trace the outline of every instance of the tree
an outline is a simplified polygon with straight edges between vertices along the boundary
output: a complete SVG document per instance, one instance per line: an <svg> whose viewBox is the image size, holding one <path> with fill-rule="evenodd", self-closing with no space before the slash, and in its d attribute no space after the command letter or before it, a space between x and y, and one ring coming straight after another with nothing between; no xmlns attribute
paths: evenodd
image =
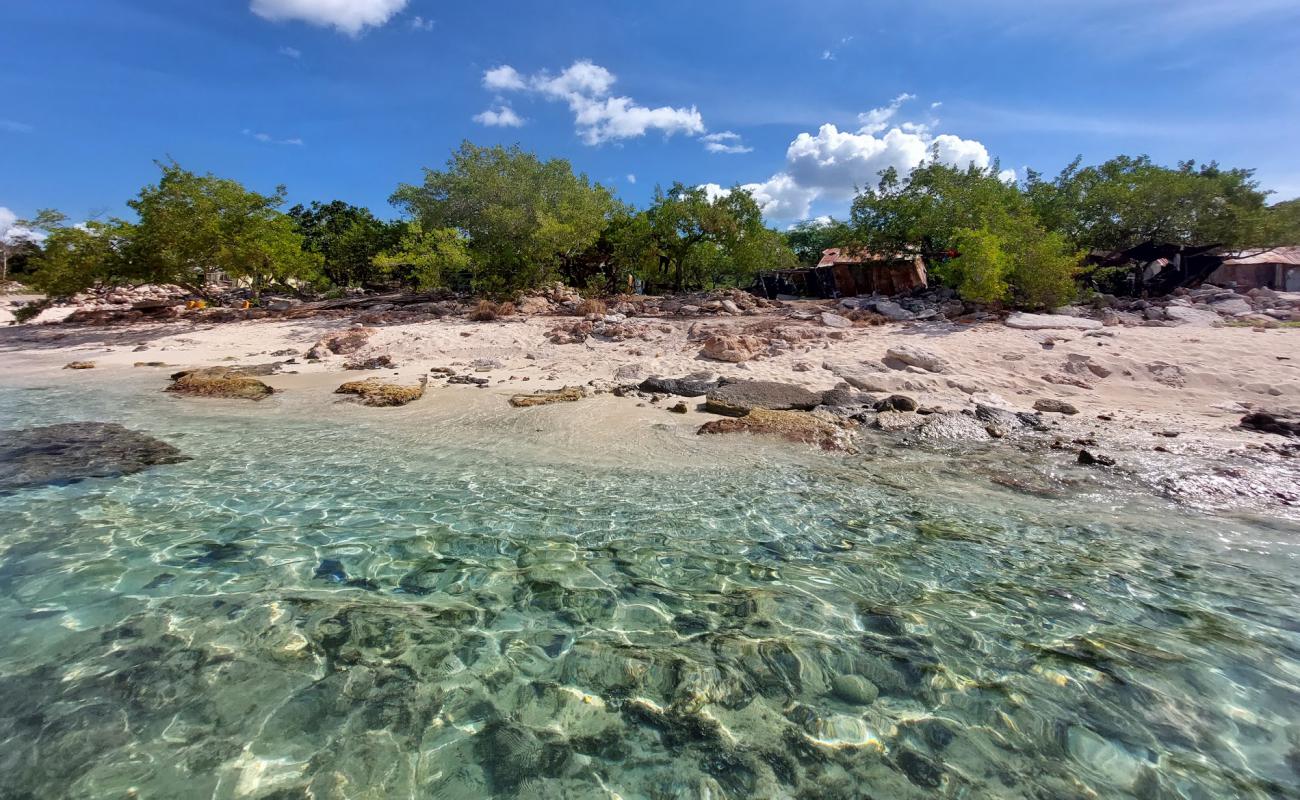
<svg viewBox="0 0 1300 800"><path fill-rule="evenodd" d="M466 242L454 228L443 228L426 231L418 222L410 222L405 227L399 243L393 250L377 255L374 259L374 265L380 273L422 290L445 287L455 283L456 273L462 272L469 266L470 258Z"/></svg>
<svg viewBox="0 0 1300 800"><path fill-rule="evenodd" d="M334 286L368 286L383 276L375 267L375 258L381 253L395 248L408 230L402 222L386 222L378 219L367 209L336 200L326 204L314 201L308 206L296 205L287 211L304 241L304 250L322 255L321 273Z"/></svg>
<svg viewBox="0 0 1300 800"><path fill-rule="evenodd" d="M65 223L67 217L54 209L40 209L34 218L29 220L23 219L15 220L6 232L0 235L0 283L6 282L12 273L22 271L26 268L31 258L40 252L39 242L42 237Z"/></svg>
<svg viewBox="0 0 1300 800"><path fill-rule="evenodd" d="M79 226L65 226L61 224L49 228L40 252L32 258L31 285L49 297L66 297L98 284L112 285L121 281L131 272L124 252L132 232L132 226L120 220L107 221L91 221Z"/></svg>
<svg viewBox="0 0 1300 800"><path fill-rule="evenodd" d="M798 259L799 263L808 266L814 266L821 260L824 250L835 247L840 247L851 244L854 237L851 228L846 222L832 218L802 221L788 230L784 234L787 243Z"/></svg>
<svg viewBox="0 0 1300 800"><path fill-rule="evenodd" d="M1213 162L1198 167L1193 161L1180 162L1176 169L1155 165L1148 156L1119 156L1096 166L1082 167L1078 158L1050 182L1031 170L1026 181L1026 196L1039 219L1047 228L1064 234L1076 247L1121 250L1148 241L1196 246L1220 245L1234 247L1268 244L1266 192L1261 191L1250 169L1223 169Z"/></svg>
<svg viewBox="0 0 1300 800"><path fill-rule="evenodd" d="M318 278L322 257L303 249L303 237L295 230L292 219L277 210L284 200L285 190L282 185L270 196L248 190L236 181L192 173L173 163L158 163L163 175L157 184L144 187L136 198L127 203L139 215L127 247L131 264L131 277L142 282L180 284L200 292L207 271L220 270L231 278L248 280L256 294L271 284L292 280L309 281Z"/></svg>
<svg viewBox="0 0 1300 800"><path fill-rule="evenodd" d="M595 244L608 222L614 199L607 189L574 172L568 161L560 159L542 161L517 147L479 147L465 141L441 171L426 169L424 185L400 185L390 201L419 221L424 230L455 228L466 238L474 290L487 294L504 295L541 285Z"/></svg>

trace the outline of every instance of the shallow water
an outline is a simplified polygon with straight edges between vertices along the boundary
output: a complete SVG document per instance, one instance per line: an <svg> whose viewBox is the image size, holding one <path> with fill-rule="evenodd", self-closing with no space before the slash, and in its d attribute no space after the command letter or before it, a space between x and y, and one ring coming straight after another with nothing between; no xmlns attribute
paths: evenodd
<svg viewBox="0 0 1300 800"><path fill-rule="evenodd" d="M1200 513L1001 448L960 456L879 446L845 458L744 441L700 440L667 425L615 439L591 435L600 419L575 407L423 415L418 407L377 411L285 394L260 407L163 397L154 375L104 387L102 379L61 377L52 386L0 386L0 429L71 420L118 421L171 442L194 460L124 476L0 495L0 797L568 797L676 798L821 797L1300 797L1300 528L1291 521ZM1051 479L1064 495L1037 497L989 481L994 472Z"/></svg>

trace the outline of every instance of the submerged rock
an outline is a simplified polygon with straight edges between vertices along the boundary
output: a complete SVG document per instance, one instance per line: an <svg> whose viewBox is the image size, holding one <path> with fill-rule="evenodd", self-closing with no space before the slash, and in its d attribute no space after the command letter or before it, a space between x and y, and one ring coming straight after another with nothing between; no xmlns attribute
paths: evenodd
<svg viewBox="0 0 1300 800"><path fill-rule="evenodd" d="M532 393L513 395L509 400L510 405L517 407L529 407L564 402L573 402L584 398L586 394L582 387L566 387L560 389L552 390L544 390Z"/></svg>
<svg viewBox="0 0 1300 800"><path fill-rule="evenodd" d="M117 477L142 471L154 465L179 463L190 459L173 446L150 436L113 423L79 422L0 432L0 492L51 484L65 484L96 477Z"/></svg>
<svg viewBox="0 0 1300 800"><path fill-rule="evenodd" d="M344 383L334 391L338 394L355 395L363 405L375 407L395 407L405 405L423 396L428 379L422 377L415 386L392 383L380 378L374 378Z"/></svg>
<svg viewBox="0 0 1300 800"><path fill-rule="evenodd" d="M706 411L729 416L742 416L755 409L778 410L810 410L822 403L822 395L799 386L775 381L735 381L721 385L709 392L706 397Z"/></svg>
<svg viewBox="0 0 1300 800"><path fill-rule="evenodd" d="M179 372L172 375L173 383L165 390L174 393L201 397L260 400L270 396L275 392L273 388L248 374L244 369L228 367L212 367Z"/></svg>
<svg viewBox="0 0 1300 800"><path fill-rule="evenodd" d="M789 441L816 445L825 450L838 451L852 451L847 432L841 428L816 416L800 412L755 408L744 416L710 421L699 428L697 434L747 433L779 436Z"/></svg>

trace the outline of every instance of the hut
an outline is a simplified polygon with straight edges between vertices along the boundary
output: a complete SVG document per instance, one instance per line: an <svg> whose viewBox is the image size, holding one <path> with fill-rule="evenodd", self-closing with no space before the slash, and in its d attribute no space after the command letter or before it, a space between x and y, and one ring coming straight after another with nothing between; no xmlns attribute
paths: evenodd
<svg viewBox="0 0 1300 800"><path fill-rule="evenodd" d="M905 253L878 253L862 248L831 248L824 250L817 269L831 269L839 296L868 295L872 294L891 295L907 293L919 288L927 288L927 278L924 260L919 254Z"/></svg>
<svg viewBox="0 0 1300 800"><path fill-rule="evenodd" d="M1300 291L1300 246L1291 246L1224 253L1222 263L1209 277L1207 282L1217 285L1233 284L1240 289L1264 288L1280 291Z"/></svg>

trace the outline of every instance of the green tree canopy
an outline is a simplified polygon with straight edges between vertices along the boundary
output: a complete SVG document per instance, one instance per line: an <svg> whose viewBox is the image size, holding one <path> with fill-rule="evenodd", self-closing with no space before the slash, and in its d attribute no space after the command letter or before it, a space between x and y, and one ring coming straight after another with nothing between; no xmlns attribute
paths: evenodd
<svg viewBox="0 0 1300 800"><path fill-rule="evenodd" d="M846 222L832 218L802 221L789 229L784 234L787 243L802 265L813 266L820 261L826 249L845 246L852 243L854 239L853 231Z"/></svg>
<svg viewBox="0 0 1300 800"><path fill-rule="evenodd" d="M328 203L314 201L308 206L298 204L289 209L288 214L294 221L296 231L303 237L305 250L322 256L321 273L334 286L367 286L379 280L384 276L375 266L375 259L380 253L397 247L408 230L402 222L386 222L375 217L368 209L336 200Z"/></svg>
<svg viewBox="0 0 1300 800"><path fill-rule="evenodd" d="M574 171L568 161L560 159L543 161L517 147L479 147L465 141L442 170L426 169L423 185L400 185L390 200L420 222L423 230L456 229L466 238L475 291L502 296L538 285L551 278L594 245L607 225L614 203L611 192Z"/></svg>

